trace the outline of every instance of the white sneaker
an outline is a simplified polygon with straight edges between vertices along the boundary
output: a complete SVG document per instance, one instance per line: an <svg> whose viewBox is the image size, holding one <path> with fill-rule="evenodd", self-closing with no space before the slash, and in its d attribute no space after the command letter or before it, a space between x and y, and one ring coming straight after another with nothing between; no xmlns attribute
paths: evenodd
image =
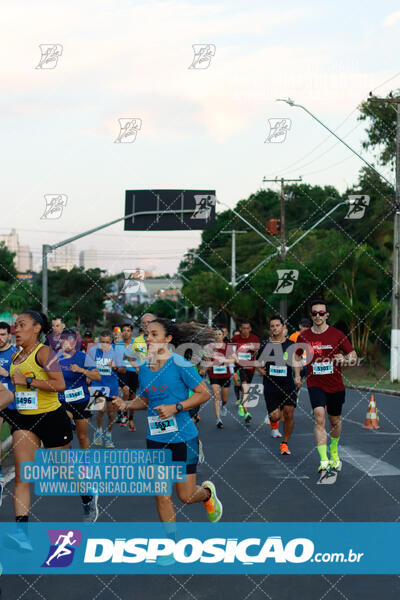
<svg viewBox="0 0 400 600"><path fill-rule="evenodd" d="M85 504L82 505L84 514L83 520L86 522L96 522L99 513L98 508L98 495L93 495L92 499L89 503Z"/></svg>
<svg viewBox="0 0 400 600"><path fill-rule="evenodd" d="M99 446L103 446L102 445L103 429L96 429L93 439L93 445Z"/></svg>
<svg viewBox="0 0 400 600"><path fill-rule="evenodd" d="M200 439L198 441L199 446L199 450L198 463L199 465L204 463L205 459L204 453L203 450L203 445Z"/></svg>
<svg viewBox="0 0 400 600"><path fill-rule="evenodd" d="M109 432L107 432L105 436L105 448L115 448L114 444L112 440L111 433Z"/></svg>
<svg viewBox="0 0 400 600"><path fill-rule="evenodd" d="M279 430L280 429L271 429L271 437L276 438L281 438L282 436L282 435Z"/></svg>
<svg viewBox="0 0 400 600"><path fill-rule="evenodd" d="M221 401L220 410L220 415L223 417L227 416L227 412L228 413L226 404L224 405Z"/></svg>

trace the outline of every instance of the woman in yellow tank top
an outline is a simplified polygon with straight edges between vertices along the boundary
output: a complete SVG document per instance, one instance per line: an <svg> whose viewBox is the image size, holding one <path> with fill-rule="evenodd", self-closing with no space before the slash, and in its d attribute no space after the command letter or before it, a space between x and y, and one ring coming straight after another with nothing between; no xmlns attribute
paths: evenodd
<svg viewBox="0 0 400 600"><path fill-rule="evenodd" d="M41 443L47 448L68 449L72 440L72 427L64 406L58 401L58 392L64 392L65 384L61 369L53 351L39 342L42 333L47 333L48 325L46 316L34 311L27 311L19 315L15 323L16 345L22 348L11 358L10 377L16 388L14 393L17 411L15 422L11 424L15 465L14 509L17 522L24 523L28 521L30 505L30 484L20 480L20 466L23 461L34 461L35 451L41 447ZM14 540L21 548L29 550L30 543L22 528L20 538ZM0 411L7 399L0 394Z"/></svg>

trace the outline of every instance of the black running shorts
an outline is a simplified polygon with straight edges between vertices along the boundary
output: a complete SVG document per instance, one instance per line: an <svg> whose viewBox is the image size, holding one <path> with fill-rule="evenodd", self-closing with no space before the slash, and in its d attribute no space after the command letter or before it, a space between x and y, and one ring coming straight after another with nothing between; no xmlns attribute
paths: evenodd
<svg viewBox="0 0 400 600"><path fill-rule="evenodd" d="M328 393L320 388L316 387L309 387L308 389L311 405L314 410L317 407L326 407L328 415L335 416L341 415L343 403L345 402L345 389L334 393Z"/></svg>
<svg viewBox="0 0 400 600"><path fill-rule="evenodd" d="M220 385L218 386L229 388L231 379L230 377L224 378L216 378L210 377L210 385Z"/></svg>
<svg viewBox="0 0 400 600"><path fill-rule="evenodd" d="M65 446L71 442L73 438L72 426L70 419L67 414L63 404L57 410L45 413L24 415L19 411L14 423L11 428L11 433L15 433L15 431L19 430L32 431L42 441L45 448L53 448Z"/></svg>
<svg viewBox="0 0 400 600"><path fill-rule="evenodd" d="M297 407L297 394L296 390L268 390L264 385L264 396L268 413L271 413L277 409L282 409L286 406L290 406Z"/></svg>
<svg viewBox="0 0 400 600"><path fill-rule="evenodd" d="M138 376L137 372L133 371L127 371L124 373L118 373L119 386L122 387L127 386L131 393L135 393L138 387Z"/></svg>
<svg viewBox="0 0 400 600"><path fill-rule="evenodd" d="M65 407L68 412L72 414L74 421L84 419L90 419L91 415L92 415L92 411L86 409L89 401L85 401L83 402L79 402L65 403Z"/></svg>
<svg viewBox="0 0 400 600"><path fill-rule="evenodd" d="M242 384L245 383L251 384L254 375L254 371L250 369L247 369L239 367L239 373L241 381Z"/></svg>
<svg viewBox="0 0 400 600"><path fill-rule="evenodd" d="M197 437L185 442L173 443L160 443L146 438L146 445L147 449L170 449L172 452L172 461L178 461L186 463L186 473L191 474L196 473L197 466L199 455L199 446L198 439Z"/></svg>

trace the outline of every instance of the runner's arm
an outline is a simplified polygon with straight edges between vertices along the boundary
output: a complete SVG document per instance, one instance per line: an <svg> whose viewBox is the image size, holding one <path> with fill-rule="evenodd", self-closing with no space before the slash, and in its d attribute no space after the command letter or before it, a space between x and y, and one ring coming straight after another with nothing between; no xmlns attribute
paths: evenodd
<svg viewBox="0 0 400 600"><path fill-rule="evenodd" d="M137 396L133 399L128 401L124 401L124 400L114 395L112 403L114 407L118 410L124 411L129 410L143 410L147 409L148 405L148 397Z"/></svg>
<svg viewBox="0 0 400 600"><path fill-rule="evenodd" d="M13 400L14 398L14 393L9 390L1 383L0 384L0 410L2 410L8 406Z"/></svg>
<svg viewBox="0 0 400 600"><path fill-rule="evenodd" d="M55 392L63 392L65 389L65 383L64 378L56 357L49 347L46 346L42 346L37 353L36 357L39 364L47 374L49 378L48 380L39 380L34 378L31 383L31 387L44 391ZM17 365L17 369L15 374L12 378L14 385L22 385L26 386L26 377L22 374ZM56 367L56 371L49 370Z"/></svg>
<svg viewBox="0 0 400 600"><path fill-rule="evenodd" d="M206 382L201 382L193 389L193 393L191 397L179 403L183 405L183 410L190 410L190 409L205 403L209 400L211 396L205 383ZM153 408L158 411L158 413L161 418L168 418L170 417L178 412L175 404L163 404Z"/></svg>

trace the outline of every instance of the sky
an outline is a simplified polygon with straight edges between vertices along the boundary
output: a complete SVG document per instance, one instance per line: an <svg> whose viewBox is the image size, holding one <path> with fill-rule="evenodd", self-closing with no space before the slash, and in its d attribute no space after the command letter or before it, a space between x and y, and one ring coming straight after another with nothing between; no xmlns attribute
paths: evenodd
<svg viewBox="0 0 400 600"><path fill-rule="evenodd" d="M380 96L400 87L399 49L400 15L397 1L320 3L288 0L280 9L275 1L229 2L65 0L54 1L2 1L2 31L0 53L3 75L0 81L0 122L3 151L1 184L2 212L0 235L16 227L22 244L31 245L34 270L40 270L41 248L122 216L126 189L215 189L219 200L231 206L263 187L262 177L299 177L312 185L334 185L342 192L356 181L362 163L305 112L275 100L289 97L303 105L360 152L366 123L357 121L358 107L371 90ZM199 244L200 232L124 232L121 223L75 242L77 250L96 248L101 267L115 273L128 268L153 269L155 274L175 273L185 251ZM141 126L133 143L116 143L120 118L141 119ZM47 194L64 194L68 200L58 219L42 219ZM191 68L194 44L213 44L215 51L207 69ZM38 68L43 44L59 44L63 49L54 69ZM266 143L270 130L269 119L290 119L290 128L282 143Z"/></svg>

